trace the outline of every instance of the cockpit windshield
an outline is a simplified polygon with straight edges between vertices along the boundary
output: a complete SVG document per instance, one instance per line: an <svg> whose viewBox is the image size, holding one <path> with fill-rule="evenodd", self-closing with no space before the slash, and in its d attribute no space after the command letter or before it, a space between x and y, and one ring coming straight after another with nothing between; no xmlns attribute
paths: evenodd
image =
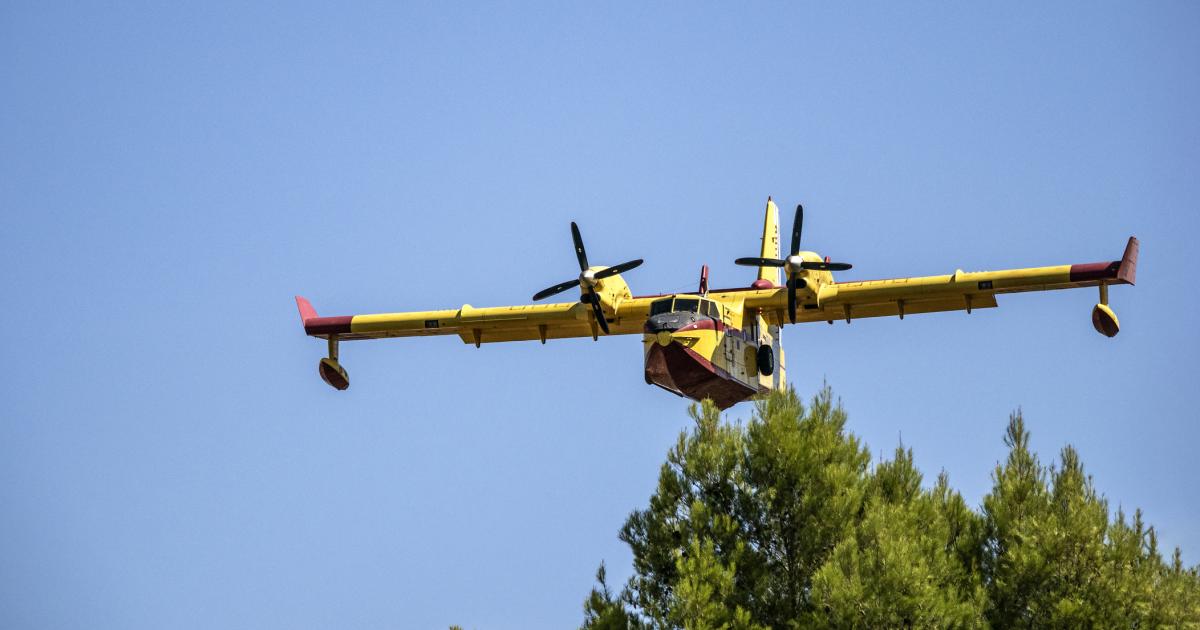
<svg viewBox="0 0 1200 630"><path fill-rule="evenodd" d="M653 316L673 312L683 312L698 313L719 321L721 317L721 308L718 303L711 300L689 297L669 298L658 299L651 303L649 316Z"/></svg>
<svg viewBox="0 0 1200 630"><path fill-rule="evenodd" d="M663 299L657 300L651 303L650 314L652 316L671 312L672 298L665 298Z"/></svg>

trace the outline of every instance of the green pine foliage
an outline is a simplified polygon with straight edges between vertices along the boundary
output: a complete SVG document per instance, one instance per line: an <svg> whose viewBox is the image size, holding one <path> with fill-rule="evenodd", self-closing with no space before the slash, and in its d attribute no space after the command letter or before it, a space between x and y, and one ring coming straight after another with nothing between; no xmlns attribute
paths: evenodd
<svg viewBox="0 0 1200 630"><path fill-rule="evenodd" d="M1072 447L1064 447L1056 464L1044 466L1029 448L1029 435L1020 412L1011 415L1004 440L1010 452L993 473L993 487L978 511L968 506L943 473L927 487L909 449L897 448L892 458L872 465L867 448L846 429L847 414L826 385L806 406L791 389L762 399L746 425L723 423L718 410L708 402L690 408L695 427L681 434L660 471L658 486L645 509L632 512L619 534L633 551L633 575L618 595L609 588L603 563L597 573L597 585L584 603L584 629L935 628L1083 627L1098 628L1200 628L1200 573L1183 567L1178 548L1168 563L1160 554L1154 529L1144 524L1139 510L1130 521L1120 509L1113 514Z"/></svg>

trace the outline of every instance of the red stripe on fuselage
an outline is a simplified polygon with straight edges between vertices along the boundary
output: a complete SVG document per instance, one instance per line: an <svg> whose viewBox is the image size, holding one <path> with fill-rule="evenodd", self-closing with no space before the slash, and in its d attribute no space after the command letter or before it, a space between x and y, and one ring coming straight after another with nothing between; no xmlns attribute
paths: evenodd
<svg viewBox="0 0 1200 630"><path fill-rule="evenodd" d="M726 325L722 322L711 319L705 318L686 325L676 330L675 332L682 332L696 330L715 330L720 331L726 329Z"/></svg>

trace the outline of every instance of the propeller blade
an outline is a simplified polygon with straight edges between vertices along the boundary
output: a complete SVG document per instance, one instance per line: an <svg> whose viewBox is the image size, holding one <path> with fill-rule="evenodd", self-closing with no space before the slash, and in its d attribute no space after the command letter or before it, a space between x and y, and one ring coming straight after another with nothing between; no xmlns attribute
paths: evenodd
<svg viewBox="0 0 1200 630"><path fill-rule="evenodd" d="M643 263L643 259L637 259L613 266L595 273L594 278L599 280L625 272L635 268L639 266Z"/></svg>
<svg viewBox="0 0 1200 630"><path fill-rule="evenodd" d="M801 268L808 270L839 271L843 271L851 269L852 265L848 263L822 262L812 262L806 261L801 263Z"/></svg>
<svg viewBox="0 0 1200 630"><path fill-rule="evenodd" d="M538 301L545 298L565 291L580 284L578 279L574 279L543 290L535 294L532 298L533 301Z"/></svg>
<svg viewBox="0 0 1200 630"><path fill-rule="evenodd" d="M589 295L593 310L598 326L606 335L610 333L606 319L598 297L593 287L589 287Z"/></svg>
<svg viewBox="0 0 1200 630"><path fill-rule="evenodd" d="M537 301L578 286L586 290L580 302L591 302L598 321L598 327L608 334L609 330L592 281L587 279L601 280L634 269L643 263L643 259L636 259L611 267L606 268L594 273L589 272L589 264L583 240L577 223L571 221L571 228L572 238L581 273L578 279L567 281L543 290L535 294L532 299Z"/></svg>
<svg viewBox="0 0 1200 630"><path fill-rule="evenodd" d="M790 255L795 257L799 252L803 220L803 207L799 203L796 208L791 239L791 244Z"/></svg>
<svg viewBox="0 0 1200 630"><path fill-rule="evenodd" d="M758 267L762 266L779 267L784 267L787 261L770 258L744 257L735 260L735 264L740 265Z"/></svg>
<svg viewBox="0 0 1200 630"><path fill-rule="evenodd" d="M790 322L795 325L796 322L796 310L797 306L796 283L794 279L789 279L787 283L788 291L788 311Z"/></svg>
<svg viewBox="0 0 1200 630"><path fill-rule="evenodd" d="M586 271L589 267L586 253L580 232L576 223L572 221L571 226L572 235L578 262L580 267L580 271Z"/></svg>

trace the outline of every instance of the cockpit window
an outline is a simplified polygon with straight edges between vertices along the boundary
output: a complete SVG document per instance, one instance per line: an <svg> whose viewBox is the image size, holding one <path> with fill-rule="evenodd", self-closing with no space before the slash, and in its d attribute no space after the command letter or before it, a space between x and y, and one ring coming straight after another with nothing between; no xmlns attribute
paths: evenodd
<svg viewBox="0 0 1200 630"><path fill-rule="evenodd" d="M657 300L651 303L650 316L666 313L671 311L672 298L665 298L663 299Z"/></svg>
<svg viewBox="0 0 1200 630"><path fill-rule="evenodd" d="M721 320L721 307L719 303L707 299L691 298L672 298L668 297L653 301L650 306L650 316L673 312L688 312L701 314L719 321Z"/></svg>
<svg viewBox="0 0 1200 630"><path fill-rule="evenodd" d="M674 311L681 312L698 312L699 300L692 298L677 298L674 303Z"/></svg>

